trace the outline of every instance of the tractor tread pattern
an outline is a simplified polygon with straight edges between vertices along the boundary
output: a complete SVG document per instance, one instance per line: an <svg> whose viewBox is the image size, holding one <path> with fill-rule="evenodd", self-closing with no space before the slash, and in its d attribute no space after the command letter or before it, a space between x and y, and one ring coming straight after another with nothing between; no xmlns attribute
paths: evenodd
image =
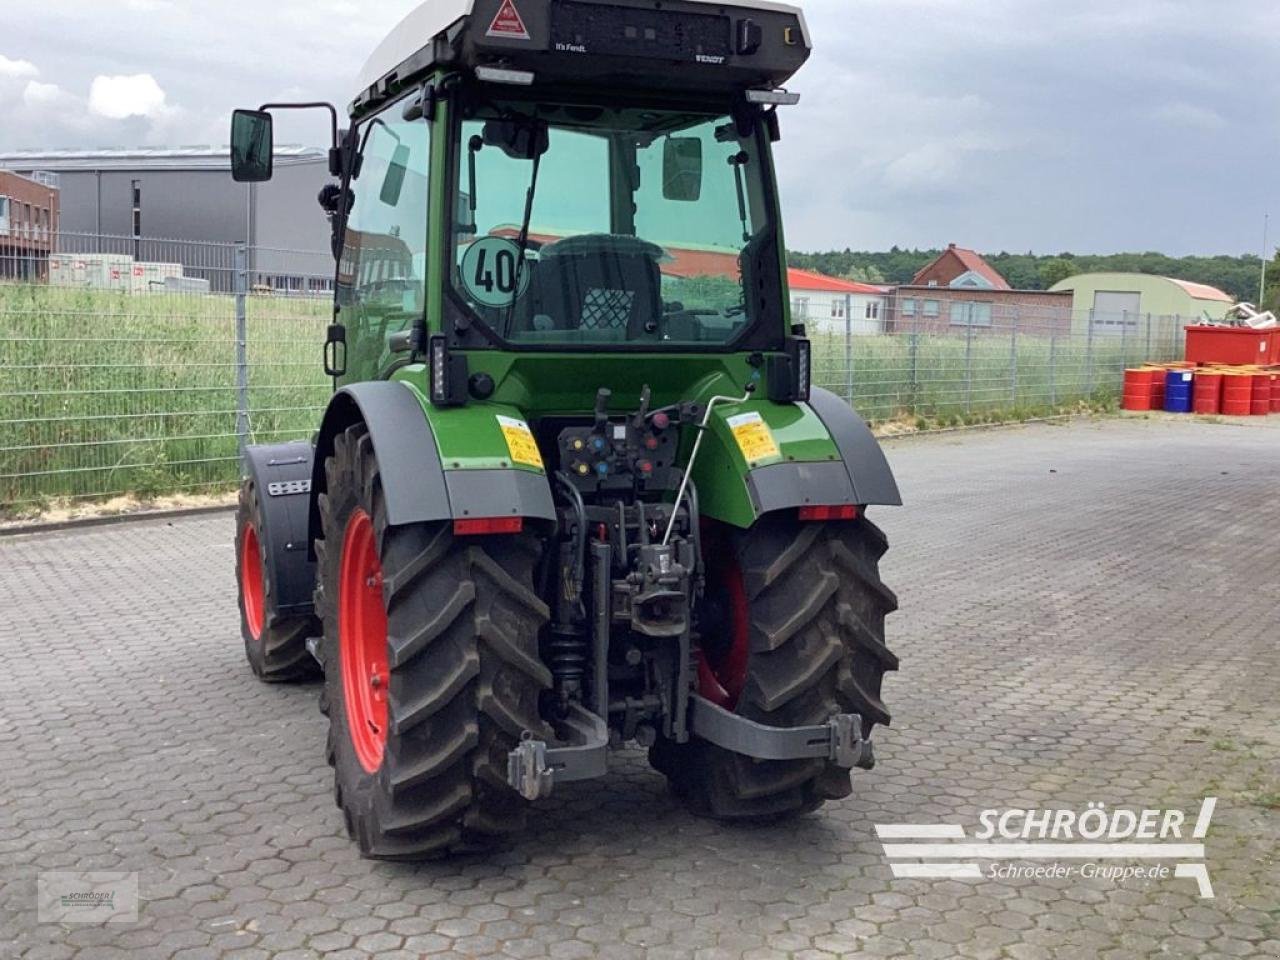
<svg viewBox="0 0 1280 960"><path fill-rule="evenodd" d="M320 624L316 617L308 614L287 616L277 613L270 576L264 576L263 625L261 637L255 640L250 633L244 613L244 600L240 592L242 557L240 547L242 532L246 524L253 523L258 531L264 571L269 561L266 552L262 513L255 482L251 477L241 482L238 503L236 549L236 580L241 616L241 631L248 663L255 676L267 683L285 683L314 679L320 675L319 667L306 647L308 637L320 635Z"/></svg>
<svg viewBox="0 0 1280 960"><path fill-rule="evenodd" d="M326 465L329 492L320 502L323 533L336 546L319 552L321 572L317 603L325 618L326 663L334 664L335 684L329 693L330 761L335 767L336 796L352 834L367 857L396 860L424 859L481 849L524 825L527 803L506 784L506 758L526 730L546 739L552 735L538 713L539 697L550 685L550 675L537 656L537 637L550 613L531 588L538 544L530 534L477 538L454 536L449 522L388 526L375 456L364 425L358 423L336 438L334 454ZM337 570L345 519L357 503L373 517L383 569L390 666L388 739L381 769L371 776L349 761L337 665Z"/></svg>
<svg viewBox="0 0 1280 960"><path fill-rule="evenodd" d="M883 533L864 517L852 522L803 524L781 514L762 518L751 529L737 533L735 543L751 610L749 670L736 711L754 721L782 727L822 723L838 712L860 713L866 735L875 723L889 724L889 715L879 696L884 671L897 669L897 659L884 644L884 617L898 607L896 597L879 579L878 562L888 545ZM847 796L851 789L850 772L822 759L759 761L698 741L681 746L661 739L651 752L651 760L695 812L724 820L769 820L815 810L826 800Z"/></svg>

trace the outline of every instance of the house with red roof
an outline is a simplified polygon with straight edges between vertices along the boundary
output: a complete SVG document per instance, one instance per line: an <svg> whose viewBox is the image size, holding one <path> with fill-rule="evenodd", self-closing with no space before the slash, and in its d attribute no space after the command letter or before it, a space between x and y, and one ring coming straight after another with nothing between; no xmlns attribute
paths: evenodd
<svg viewBox="0 0 1280 960"><path fill-rule="evenodd" d="M833 277L812 271L795 268L788 268L792 323L804 323L808 333L849 333L860 335L883 333L891 288Z"/></svg>
<svg viewBox="0 0 1280 960"><path fill-rule="evenodd" d="M951 242L942 253L919 271L913 278L911 285L980 288L1000 290L1012 289L1004 277L974 250L960 247Z"/></svg>
<svg viewBox="0 0 1280 960"><path fill-rule="evenodd" d="M1072 297L1069 292L1052 292L1014 289L1001 274L976 251L952 244L915 274L911 282L892 289L885 329L892 332L966 333L1007 333L1014 329L1034 335L1056 336L1070 333L1072 326Z"/></svg>

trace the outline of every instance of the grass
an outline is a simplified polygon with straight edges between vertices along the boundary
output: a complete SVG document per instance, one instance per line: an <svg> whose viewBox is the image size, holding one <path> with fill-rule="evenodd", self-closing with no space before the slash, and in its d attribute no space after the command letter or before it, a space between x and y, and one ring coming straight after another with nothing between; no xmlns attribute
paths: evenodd
<svg viewBox="0 0 1280 960"><path fill-rule="evenodd" d="M182 490L207 490L232 485L238 477L234 298L222 295L146 295L0 283L0 505L9 514L36 510L52 499L130 493L145 496ZM307 436L313 428L330 390L320 368L320 346L331 311L327 301L250 296L247 305L250 435L257 442Z"/></svg>
<svg viewBox="0 0 1280 960"><path fill-rule="evenodd" d="M21 515L41 510L52 501L129 494L145 497L178 492L207 492L230 487L237 481L235 299L226 295L167 294L143 295L0 282L0 513ZM975 331L970 338L960 333L857 337L850 342L851 380L846 375L844 335L818 334L813 339L814 382L847 397L868 420L922 429L1002 422L1116 408L1123 366L1145 359L1145 344L1061 337L1054 341L1024 333L1014 340L1008 332ZM250 441L265 442L304 437L314 430L330 389L320 367L320 348L330 315L330 302L254 295L247 300Z"/></svg>

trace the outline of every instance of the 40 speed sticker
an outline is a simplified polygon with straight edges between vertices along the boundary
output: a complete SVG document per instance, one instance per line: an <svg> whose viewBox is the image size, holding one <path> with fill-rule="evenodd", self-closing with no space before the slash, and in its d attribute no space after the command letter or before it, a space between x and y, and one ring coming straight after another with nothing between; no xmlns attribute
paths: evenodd
<svg viewBox="0 0 1280 960"><path fill-rule="evenodd" d="M727 423L740 450L747 461L752 462L780 456L780 451L770 429L758 412L749 412L725 418Z"/></svg>
<svg viewBox="0 0 1280 960"><path fill-rule="evenodd" d="M475 303L489 307L506 307L524 295L529 285L530 272L526 263L525 269L519 269L519 247L515 242L504 237L487 236L476 240L467 247L460 265L461 280L466 293Z"/></svg>
<svg viewBox="0 0 1280 960"><path fill-rule="evenodd" d="M517 463L544 469L544 465L541 456L529 427L523 420L497 415L496 419L502 431L512 460Z"/></svg>

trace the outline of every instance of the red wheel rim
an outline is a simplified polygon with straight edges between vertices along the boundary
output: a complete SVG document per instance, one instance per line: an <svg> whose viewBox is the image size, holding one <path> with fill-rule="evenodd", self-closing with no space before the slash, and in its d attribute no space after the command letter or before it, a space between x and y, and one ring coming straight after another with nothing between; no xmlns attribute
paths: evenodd
<svg viewBox="0 0 1280 960"><path fill-rule="evenodd" d="M735 709L746 680L749 651L749 605L742 571L730 545L713 541L703 555L718 556L720 561L710 564L707 588L713 595L720 594L725 598L728 610L729 642L712 650L704 649L700 654L698 663L699 695L726 709Z"/></svg>
<svg viewBox="0 0 1280 960"><path fill-rule="evenodd" d="M254 524L246 524L242 534L240 549L240 587L245 620L250 635L256 641L260 640L263 631L264 611L265 604L261 555L259 541Z"/></svg>
<svg viewBox="0 0 1280 960"><path fill-rule="evenodd" d="M339 582L339 651L346 720L355 754L362 767L369 773L376 772L381 765L385 748L388 722L387 686L390 679L387 647L387 622L382 593L383 578L372 521L365 511L357 507L347 523L342 549Z"/></svg>

